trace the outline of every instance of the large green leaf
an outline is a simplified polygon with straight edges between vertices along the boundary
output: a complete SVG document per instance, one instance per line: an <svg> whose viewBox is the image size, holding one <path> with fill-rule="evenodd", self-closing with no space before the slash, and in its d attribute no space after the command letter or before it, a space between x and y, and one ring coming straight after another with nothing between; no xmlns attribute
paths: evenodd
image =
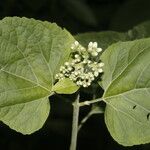
<svg viewBox="0 0 150 150"><path fill-rule="evenodd" d="M103 79L102 83L105 90L103 97L106 104L105 117L105 121L109 131L113 138L119 143L125 146L129 146L133 145L142 144L150 142L150 99L150 38L138 40L131 42L120 42L109 47L103 54L101 58L104 63L105 63Z"/></svg>
<svg viewBox="0 0 150 150"><path fill-rule="evenodd" d="M48 98L52 94L52 87L54 82L54 78L55 74L59 71L59 67L68 59L70 52L70 45L74 42L74 38L65 30L63 30L55 24L51 24L47 22L43 22L32 19L13 17L9 17L0 21L0 120L1 120L12 128L24 134L28 134L33 132L41 127L44 123L48 115L49 111L49 107Z"/></svg>

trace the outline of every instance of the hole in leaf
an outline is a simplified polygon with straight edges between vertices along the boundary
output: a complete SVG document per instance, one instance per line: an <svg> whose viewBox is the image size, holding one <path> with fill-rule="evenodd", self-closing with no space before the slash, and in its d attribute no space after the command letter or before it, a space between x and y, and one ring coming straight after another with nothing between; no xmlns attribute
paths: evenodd
<svg viewBox="0 0 150 150"><path fill-rule="evenodd" d="M133 108L134 110L136 107L136 105L134 105Z"/></svg>
<svg viewBox="0 0 150 150"><path fill-rule="evenodd" d="M150 114L149 112L147 115L147 120L149 120Z"/></svg>

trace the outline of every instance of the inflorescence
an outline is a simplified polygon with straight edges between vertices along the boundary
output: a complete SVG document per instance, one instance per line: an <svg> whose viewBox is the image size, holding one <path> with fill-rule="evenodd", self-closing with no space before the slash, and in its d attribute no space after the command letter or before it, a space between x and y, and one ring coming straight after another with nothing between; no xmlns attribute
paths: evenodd
<svg viewBox="0 0 150 150"><path fill-rule="evenodd" d="M101 54L102 50L101 48L98 48L98 46L97 42L91 42L88 44L88 48L86 49L82 46L80 45L78 41L76 41L72 44L71 49L72 49L71 58L68 62L65 62L63 66L60 67L60 71L55 77L56 79L61 80L65 78L68 78L74 82L79 86L87 87L91 85L92 81L94 81L103 71L102 67L104 66L104 63L99 61L100 52Z"/></svg>

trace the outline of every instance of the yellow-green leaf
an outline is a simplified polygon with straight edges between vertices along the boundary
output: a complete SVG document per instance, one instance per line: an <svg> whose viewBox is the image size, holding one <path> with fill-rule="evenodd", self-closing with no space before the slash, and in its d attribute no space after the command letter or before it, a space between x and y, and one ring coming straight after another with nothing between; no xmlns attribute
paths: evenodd
<svg viewBox="0 0 150 150"><path fill-rule="evenodd" d="M55 81L54 76L58 72L60 67L64 62L68 60L71 51L70 46L74 42L74 38L64 29L64 30L59 27L54 23L44 22L32 19L23 18L15 17L7 17L0 21L0 120L2 121L13 129L20 132L24 134L29 134L37 130L42 127L49 113L50 106L48 97L53 94L52 89L53 85Z"/></svg>
<svg viewBox="0 0 150 150"><path fill-rule="evenodd" d="M79 88L79 86L77 86L74 82L67 78L66 78L62 80L61 80L54 85L52 89L52 91L53 91L59 94L72 94L76 92Z"/></svg>

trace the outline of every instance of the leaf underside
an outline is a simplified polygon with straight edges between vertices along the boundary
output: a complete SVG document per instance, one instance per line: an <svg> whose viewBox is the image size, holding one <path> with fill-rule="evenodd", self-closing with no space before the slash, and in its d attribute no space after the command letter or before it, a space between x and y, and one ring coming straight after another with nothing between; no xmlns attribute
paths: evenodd
<svg viewBox="0 0 150 150"><path fill-rule="evenodd" d="M50 108L49 101L47 97L46 98L42 98L37 100L22 104L18 104L1 108L0 111L0 117L2 121L13 129L19 132L26 134L30 134L37 130L39 130L43 125L43 124L47 118L49 114Z"/></svg>
<svg viewBox="0 0 150 150"><path fill-rule="evenodd" d="M0 120L2 121L13 129L24 134L29 134L41 128L46 120L49 113L50 106L48 98L52 93L52 87L54 82L54 78L55 74L59 71L59 67L68 59L70 52L70 46L74 40L74 39L67 31L60 28L55 24L53 24L32 19L23 18L15 17L7 17L0 21Z"/></svg>
<svg viewBox="0 0 150 150"><path fill-rule="evenodd" d="M146 143L150 142L150 104L149 100L150 94L150 38L138 40L131 42L120 42L109 47L103 54L101 58L105 65L104 70L103 81L102 83L105 90L103 97L106 104L105 117L105 121L109 131L113 138L119 143L125 146L129 146Z"/></svg>

